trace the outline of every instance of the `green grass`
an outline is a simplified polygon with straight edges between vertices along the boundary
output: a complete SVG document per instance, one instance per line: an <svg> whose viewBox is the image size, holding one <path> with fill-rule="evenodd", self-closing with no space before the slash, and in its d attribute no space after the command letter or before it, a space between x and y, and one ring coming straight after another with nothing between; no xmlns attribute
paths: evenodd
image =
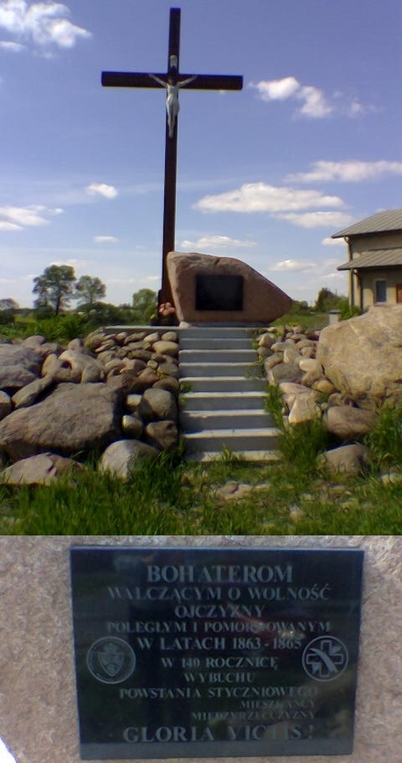
<svg viewBox="0 0 402 763"><path fill-rule="evenodd" d="M329 535L396 535L402 533L402 408L385 407L380 413L378 424L366 441L371 453L371 468L359 476L330 475L318 469L316 456L329 445L320 420L286 430L281 442L282 459L270 464L251 464L225 450L219 460L198 464L183 462L181 449L163 453L154 461L146 460L138 464L127 483L97 471L94 463L87 464L84 472L74 476L74 483L64 480L45 487L0 486L0 534L85 535ZM281 426L281 399L274 387L270 388L266 403L277 424ZM239 499L226 499L221 489L229 482L247 485L249 490ZM381 471L397 474L386 484L381 477Z"/></svg>
<svg viewBox="0 0 402 763"><path fill-rule="evenodd" d="M328 325L328 312L320 313L311 309L306 311L294 310L290 311L272 323L271 326L280 327L287 325L292 326L301 326L304 330L308 329L319 330Z"/></svg>
<svg viewBox="0 0 402 763"><path fill-rule="evenodd" d="M238 535L400 534L402 529L402 484L385 485L376 476L330 479L314 471L300 471L296 466L282 462L268 465L252 464L239 460L231 461L228 454L221 459L207 464L186 464L174 456L164 454L155 462L144 462L133 473L129 482L123 483L88 466L86 473L74 478L74 486L65 481L52 484L48 487L0 487L0 533L4 535L22 534L33 535ZM231 480L248 485L253 489L242 499L225 501L219 492L222 486Z"/></svg>
<svg viewBox="0 0 402 763"><path fill-rule="evenodd" d="M402 407L385 404L379 413L379 419L375 428L369 433L365 439L365 443L370 449L373 455L373 464L376 469L386 468L395 464L402 464Z"/></svg>

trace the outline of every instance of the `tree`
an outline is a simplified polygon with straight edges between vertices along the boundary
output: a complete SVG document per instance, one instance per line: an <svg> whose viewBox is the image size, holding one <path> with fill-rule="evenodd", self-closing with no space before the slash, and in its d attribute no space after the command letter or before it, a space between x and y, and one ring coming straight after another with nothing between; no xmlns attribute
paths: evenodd
<svg viewBox="0 0 402 763"><path fill-rule="evenodd" d="M101 299L106 296L106 287L98 277L94 277L87 275L83 275L79 279L75 286L75 296L78 300L78 303L81 307L84 306L89 310Z"/></svg>
<svg viewBox="0 0 402 763"><path fill-rule="evenodd" d="M67 308L70 300L73 296L76 278L74 270L71 266L63 265L51 265L45 269L43 274L34 278L34 284L33 293L39 295L34 303L36 308L42 310L51 310L56 317L61 310Z"/></svg>
<svg viewBox="0 0 402 763"><path fill-rule="evenodd" d="M139 324L148 324L152 316L157 313L158 307L157 294L150 289L144 288L133 294L133 322Z"/></svg>
<svg viewBox="0 0 402 763"><path fill-rule="evenodd" d="M12 298L2 298L0 301L0 324L3 325L12 324L15 319L15 313L19 306L17 302Z"/></svg>
<svg viewBox="0 0 402 763"><path fill-rule="evenodd" d="M338 308L343 301L344 303L345 297L332 292L330 289L323 287L319 292L317 298L314 308L317 312L327 312L330 310Z"/></svg>
<svg viewBox="0 0 402 763"><path fill-rule="evenodd" d="M0 311L7 310L15 310L19 308L19 306L17 302L12 298L3 298L1 299L0 300Z"/></svg>

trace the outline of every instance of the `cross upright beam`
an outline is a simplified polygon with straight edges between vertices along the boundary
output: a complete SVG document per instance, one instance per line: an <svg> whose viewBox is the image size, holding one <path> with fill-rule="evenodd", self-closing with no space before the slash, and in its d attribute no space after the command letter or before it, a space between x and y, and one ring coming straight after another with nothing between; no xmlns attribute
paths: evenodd
<svg viewBox="0 0 402 763"><path fill-rule="evenodd" d="M159 293L159 305L163 302L173 302L167 271L167 254L175 249L176 188L177 174L177 144L179 101L179 91L184 88L189 89L212 90L242 90L243 80L242 76L224 75L181 74L179 68L180 44L180 20L181 10L177 8L170 8L170 14L168 60L167 73L158 73L102 72L102 85L116 87L164 88L166 92L166 125L165 148L164 203L162 257L162 274L161 289Z"/></svg>

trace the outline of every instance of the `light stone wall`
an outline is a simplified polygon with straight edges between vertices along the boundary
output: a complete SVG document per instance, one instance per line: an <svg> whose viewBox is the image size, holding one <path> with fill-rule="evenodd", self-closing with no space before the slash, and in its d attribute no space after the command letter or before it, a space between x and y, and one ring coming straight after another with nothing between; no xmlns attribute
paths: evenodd
<svg viewBox="0 0 402 763"><path fill-rule="evenodd" d="M353 756L321 756L269 757L270 763L323 763L331 760L338 763L401 763L402 707L402 537L352 537L334 536L312 537L249 536L167 537L96 537L44 537L0 537L0 734L20 763L79 763L74 673L68 551L71 545L126 545L138 547L171 547L286 548L360 548L366 550L364 579L362 625L359 668L355 744ZM258 763L267 759L253 758Z"/></svg>

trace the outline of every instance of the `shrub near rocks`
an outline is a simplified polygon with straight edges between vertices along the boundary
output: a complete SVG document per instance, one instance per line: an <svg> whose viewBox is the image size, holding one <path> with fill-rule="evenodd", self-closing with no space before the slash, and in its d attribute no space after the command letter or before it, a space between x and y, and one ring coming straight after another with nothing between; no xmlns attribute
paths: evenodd
<svg viewBox="0 0 402 763"><path fill-rule="evenodd" d="M176 332L151 329L118 331L113 333L97 330L83 339L74 339L65 348L40 336L30 337L22 341L0 344L0 460L12 462L2 471L2 482L44 484L65 472L69 459L72 470L81 459L95 452L100 458L100 468L125 479L138 459L144 456L155 458L159 452L177 446L179 435L177 426L178 366L178 340ZM56 456L63 456L63 469L55 469ZM39 460L37 454L46 454L47 458ZM116 448L108 451L114 442Z"/></svg>

